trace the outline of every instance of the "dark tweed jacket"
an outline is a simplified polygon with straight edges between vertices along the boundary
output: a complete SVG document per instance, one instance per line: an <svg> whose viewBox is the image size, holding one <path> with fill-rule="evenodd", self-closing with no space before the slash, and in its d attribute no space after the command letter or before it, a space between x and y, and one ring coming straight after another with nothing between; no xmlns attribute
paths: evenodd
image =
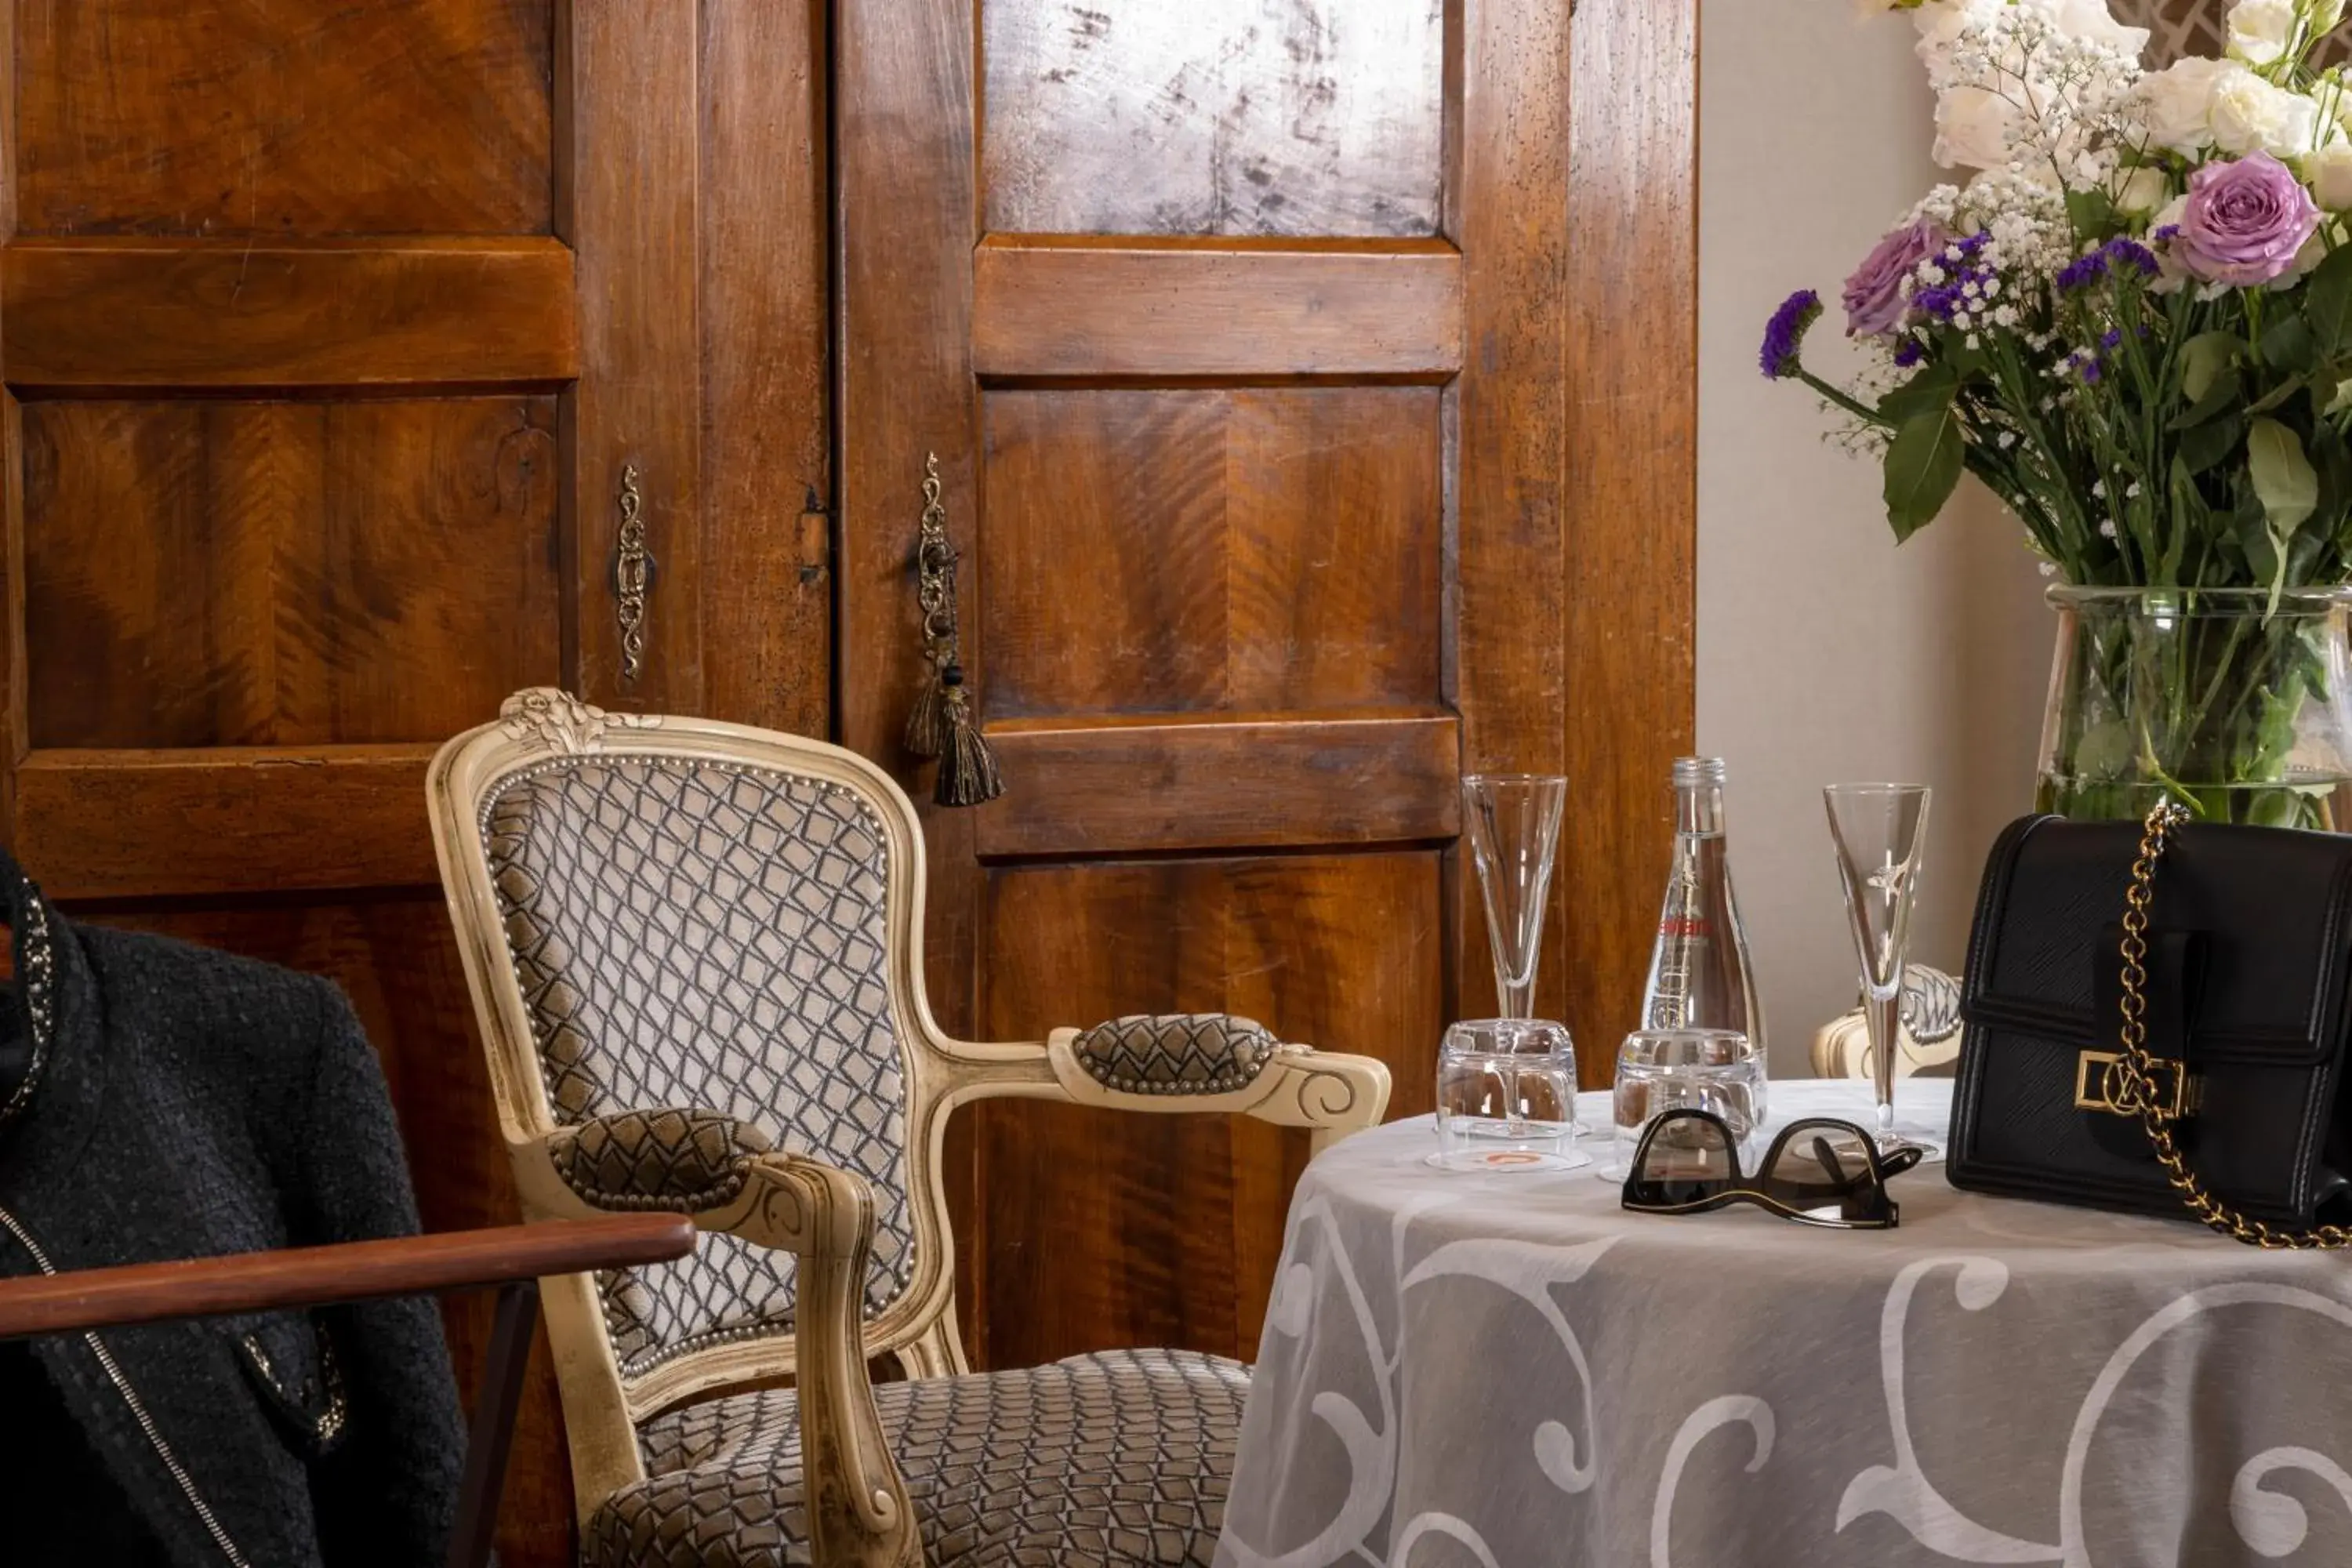
<svg viewBox="0 0 2352 1568"><path fill-rule="evenodd" d="M170 941L64 921L2 855L0 893L8 902L19 984L0 1007L0 1273L18 1275L411 1234L418 1223L380 1066L340 991L318 979ZM58 1394L51 1418L70 1418L149 1533L181 1568L418 1568L440 1561L451 1522L463 1442L450 1366L435 1304L414 1299L302 1312L193 1321L30 1342ZM77 1447L75 1433L31 1434L16 1426L9 1441Z"/></svg>

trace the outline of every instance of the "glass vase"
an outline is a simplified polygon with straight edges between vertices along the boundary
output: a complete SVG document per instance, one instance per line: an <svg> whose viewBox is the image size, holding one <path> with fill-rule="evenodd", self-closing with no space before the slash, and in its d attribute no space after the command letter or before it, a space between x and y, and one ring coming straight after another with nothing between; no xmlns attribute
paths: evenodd
<svg viewBox="0 0 2352 1568"><path fill-rule="evenodd" d="M2336 830L2352 823L2352 660L2347 658L2347 625L2352 625L2352 588L2267 590L2256 588L2192 589L2057 585L2047 593L2059 622L2041 746L2036 808L2081 820L2138 819L2166 794L2209 821Z"/></svg>

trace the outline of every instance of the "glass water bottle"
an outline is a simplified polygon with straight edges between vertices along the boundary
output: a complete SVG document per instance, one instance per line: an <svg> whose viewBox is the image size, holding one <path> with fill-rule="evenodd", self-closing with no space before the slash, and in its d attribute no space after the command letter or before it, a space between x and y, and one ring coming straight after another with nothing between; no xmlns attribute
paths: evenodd
<svg viewBox="0 0 2352 1568"><path fill-rule="evenodd" d="M1726 849L1723 796L1726 766L1720 758L1683 758L1673 763L1673 782L1677 796L1675 845L1642 1008L1642 1027L1652 1030L1719 1029L1745 1034L1759 1065L1767 1059L1765 1021L1754 983L1749 953L1735 902Z"/></svg>

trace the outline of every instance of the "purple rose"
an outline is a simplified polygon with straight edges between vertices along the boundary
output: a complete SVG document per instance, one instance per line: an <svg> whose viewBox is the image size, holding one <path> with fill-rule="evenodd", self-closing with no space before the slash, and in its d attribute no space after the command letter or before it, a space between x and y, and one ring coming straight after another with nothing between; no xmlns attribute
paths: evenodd
<svg viewBox="0 0 2352 1568"><path fill-rule="evenodd" d="M2293 270L2297 254L2315 230L2321 214L2305 187L2286 166L2264 152L2255 151L2238 160L2210 163L2193 172L2173 245L2175 258L2188 273L2204 281L2250 287L2271 281Z"/></svg>
<svg viewBox="0 0 2352 1568"><path fill-rule="evenodd" d="M1845 283L1842 300L1848 316L1848 335L1881 336L1899 329L1910 308L1904 288L1915 268L1944 243L1945 234L1928 219L1921 218L1888 233L1880 240Z"/></svg>

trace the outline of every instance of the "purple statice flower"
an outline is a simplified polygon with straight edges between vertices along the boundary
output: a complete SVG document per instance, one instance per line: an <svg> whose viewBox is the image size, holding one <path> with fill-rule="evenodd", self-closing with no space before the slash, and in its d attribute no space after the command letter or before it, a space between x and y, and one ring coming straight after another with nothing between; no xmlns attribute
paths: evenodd
<svg viewBox="0 0 2352 1568"><path fill-rule="evenodd" d="M2100 340L2100 345L2103 350L2111 350L2118 346L2122 340L2121 329L2111 329L2103 334Z"/></svg>
<svg viewBox="0 0 2352 1568"><path fill-rule="evenodd" d="M2114 267L2119 277L2126 267L2137 271L2144 278L2154 278L2159 270L2158 261L2151 250L2131 239L2119 236L2106 242L2101 252Z"/></svg>
<svg viewBox="0 0 2352 1568"><path fill-rule="evenodd" d="M2104 250L2095 249L2076 258L2059 271L2054 280L2056 288L2063 292L2077 291L2107 276L2108 259Z"/></svg>
<svg viewBox="0 0 2352 1568"><path fill-rule="evenodd" d="M1803 337L1822 314L1822 303L1817 291L1802 289L1789 296L1769 320L1759 353L1759 365L1766 379L1780 379L1796 374L1800 368L1800 353Z"/></svg>
<svg viewBox="0 0 2352 1568"><path fill-rule="evenodd" d="M2095 384L2100 381L2104 374L2103 363L2095 355L2081 354L2075 356L2077 374L2085 384Z"/></svg>
<svg viewBox="0 0 2352 1568"><path fill-rule="evenodd" d="M1916 266L1944 244L1948 236L1931 220L1921 217L1885 235L1844 283L1842 299L1848 319L1848 335L1883 336L1897 331L1910 309L1905 289Z"/></svg>
<svg viewBox="0 0 2352 1568"><path fill-rule="evenodd" d="M1953 242L1934 258L1942 273L1942 281L1916 289L1911 304L1924 315L1943 322L1952 322L1958 314L1980 309L1986 298L1986 287L1998 278L1994 268L1983 263L1979 257L1988 240L1980 232Z"/></svg>
<svg viewBox="0 0 2352 1568"><path fill-rule="evenodd" d="M2178 224L2168 224L2157 228L2150 236L2151 240L2157 243L2169 244L2177 239L2181 232L2181 226Z"/></svg>
<svg viewBox="0 0 2352 1568"><path fill-rule="evenodd" d="M1893 356L1893 363L1899 368L1908 369L1916 365L1926 357L1926 346L1919 339L1906 337Z"/></svg>

